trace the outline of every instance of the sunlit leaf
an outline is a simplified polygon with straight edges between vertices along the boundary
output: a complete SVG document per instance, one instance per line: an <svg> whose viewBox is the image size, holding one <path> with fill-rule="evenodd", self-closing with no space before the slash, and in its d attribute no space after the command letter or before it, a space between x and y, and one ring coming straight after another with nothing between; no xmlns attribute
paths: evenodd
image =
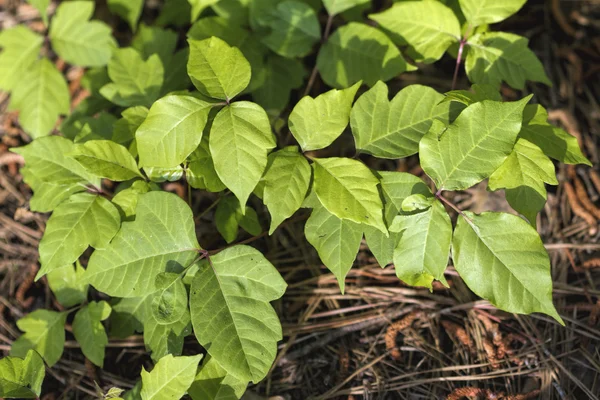
<svg viewBox="0 0 600 400"><path fill-rule="evenodd" d="M275 311L269 303L281 297L285 291L286 285L279 273L264 257L259 251L247 246L234 246L210 257L210 263L206 260L200 261L199 268L192 282L190 298L190 307L194 332L200 344L204 346L215 361L231 374L244 381L258 382L264 378L276 356L278 342L282 337L281 325Z"/></svg>
<svg viewBox="0 0 600 400"><path fill-rule="evenodd" d="M155 291L155 277L162 272L179 272L193 260L199 247L196 237L191 209L184 201L174 194L162 192L150 192L140 196L137 205L135 221L123 223L118 233L106 248L95 251L89 261L85 276L87 282L99 290L112 296L125 297L136 297Z"/></svg>
<svg viewBox="0 0 600 400"><path fill-rule="evenodd" d="M552 303L552 282L549 257L537 232L526 221L515 215L503 213L486 212L479 215L464 211L465 217L459 218L453 238L452 251L455 268L470 289L499 308L512 313L522 313L543 312L556 319L559 323L564 324Z"/></svg>

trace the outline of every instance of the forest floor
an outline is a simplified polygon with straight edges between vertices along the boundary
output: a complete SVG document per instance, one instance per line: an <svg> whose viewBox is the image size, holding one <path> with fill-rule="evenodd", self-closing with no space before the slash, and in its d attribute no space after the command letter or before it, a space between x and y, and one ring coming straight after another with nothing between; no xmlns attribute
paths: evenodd
<svg viewBox="0 0 600 400"><path fill-rule="evenodd" d="M580 144L596 168L557 166L559 187L549 187L548 203L538 218L538 229L551 256L555 305L566 323L564 328L545 315L520 316L503 313L471 293L450 265L446 275L451 288L435 287L433 291L406 286L397 279L392 265L382 269L363 245L355 266L348 275L345 294L340 294L336 281L303 238L304 216L302 212L271 236L241 237L264 251L268 259L278 268L290 286L282 300L274 304L283 322L284 336L274 368L263 382L250 388L250 398L301 399L444 399L457 388L483 399L600 399L600 234L598 228L600 197L599 159L600 123L600 5L597 1L532 1L516 15L497 28L529 37L530 45L543 62L554 86L531 84L521 93L503 87L503 95L508 100L533 92L538 102L547 107L552 121L580 139ZM14 321L35 309L59 307L44 279L32 283L38 267L38 246L48 216L28 211L29 190L19 172L22 160L7 150L29 141L16 122L15 114L5 112L8 96L0 93L0 352L4 357L20 333ZM69 332L62 360L47 373L45 400L94 397L96 381L101 387L131 388L142 367L151 366L141 335L109 342L103 372L88 364ZM441 92L450 90L455 61L447 56L439 63L422 68L418 73L404 75L390 83L398 89L412 83L428 84ZM487 209L507 211L504 200L481 185L454 198L461 208L476 211ZM16 23L39 24L37 12L26 5L0 0L0 26L5 28ZM586 198L596 207L595 223L591 225L575 213ZM390 165L394 168L422 175L415 157ZM199 192L194 196L194 212L200 215L212 198ZM166 189L185 195L185 186L171 182ZM204 229L212 230L212 212L203 215ZM576 198L568 198L565 188L569 183L577 189ZM76 90L78 71L66 72ZM466 89L469 85L462 72L457 87ZM196 351L191 337L183 353Z"/></svg>

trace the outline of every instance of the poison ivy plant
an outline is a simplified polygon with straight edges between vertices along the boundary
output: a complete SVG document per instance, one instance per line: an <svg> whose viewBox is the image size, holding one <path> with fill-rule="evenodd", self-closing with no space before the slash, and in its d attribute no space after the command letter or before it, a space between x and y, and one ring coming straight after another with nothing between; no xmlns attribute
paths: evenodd
<svg viewBox="0 0 600 400"><path fill-rule="evenodd" d="M375 85L358 99L352 109L351 120L352 133L355 139L357 150L382 158L401 158L417 153L420 140L428 131L434 119L444 112L444 108L435 106L445 97L427 86L411 85L402 90L389 102L388 97L388 87L379 80Z"/></svg>
<svg viewBox="0 0 600 400"><path fill-rule="evenodd" d="M470 80L475 83L490 84L498 87L503 80L514 88L523 89L527 80L540 82L551 85L550 81L545 72L541 63L528 47L528 40L518 35L502 32L491 32L475 35L469 39L469 52L466 59L465 67Z"/></svg>
<svg viewBox="0 0 600 400"><path fill-rule="evenodd" d="M217 231L223 236L227 243L231 243L235 241L238 235L239 226L247 232L252 235L259 235L262 231L258 216L255 210L247 205L243 213L239 201L234 197L230 196L222 199L217 206L215 213L215 223Z"/></svg>
<svg viewBox="0 0 600 400"><path fill-rule="evenodd" d="M33 350L29 350L24 357L18 357L12 356L0 359L0 396L7 398L38 398L41 394L42 385L45 374L45 369L43 361L39 354Z"/></svg>
<svg viewBox="0 0 600 400"><path fill-rule="evenodd" d="M136 31L137 25L138 20L141 14L143 8L144 2L143 0L108 0L107 2L109 9L113 12L118 15L126 21L134 32Z"/></svg>
<svg viewBox="0 0 600 400"><path fill-rule="evenodd" d="M346 88L362 80L366 85L373 86L378 80L387 81L409 69L405 60L391 40L384 33L366 24L352 22L336 30L319 51L317 62L317 66L322 78L328 85L338 88Z"/></svg>
<svg viewBox="0 0 600 400"><path fill-rule="evenodd" d="M311 173L311 168L308 162L298 151L296 147L291 147L274 152L269 155L267 168L262 178L263 187L262 198L271 215L271 222L269 234L272 234L279 225L286 219L293 215L301 206L310 185Z"/></svg>
<svg viewBox="0 0 600 400"><path fill-rule="evenodd" d="M42 356L47 364L51 367L59 361L62 355L64 349L65 333L64 327L68 313L66 312L57 312L45 310L37 310L18 320L17 327L25 333L21 336L12 344L11 351L11 356L24 358L30 350L34 350Z"/></svg>
<svg viewBox="0 0 600 400"><path fill-rule="evenodd" d="M550 262L534 224L547 199L546 184L557 185L554 161L590 165L575 137L548 123L546 110L529 96L506 103L498 89L504 84L520 90L532 82L551 83L526 38L489 27L520 10L525 0L367 2L363 0L262 0L258 1L168 0L160 11L142 1L108 0L109 10L125 21L91 19L95 3L86 1L61 2L54 15L45 14L48 1L31 1L49 27L46 33L35 33L23 25L0 32L0 89L10 93L10 110L19 111L19 124L33 141L13 151L25 159L21 175L34 193L27 206L34 212L51 212L39 248L41 266L37 278L44 276L61 308L57 311L38 309L16 323L23 335L12 343L11 356L0 361L0 397L40 398L44 359L50 368L60 360L65 345L65 324L68 320L83 357L102 367L109 338L140 334L154 364L130 392L110 391L111 397L130 399L240 399L249 383L259 383L272 367L283 332L274 304L285 292L286 282L261 251L248 245L273 234L284 247L301 237L293 229L303 221L305 238L345 292L346 278L364 241L382 268L392 264L400 281L432 289L435 280L447 285L445 273L449 259L468 288L497 307L513 313L543 312L563 323L553 304ZM466 190L484 180L491 191L504 190L509 204L518 214L461 211L445 192ZM400 75L442 58L447 52L457 60L453 89L445 94ZM396 170L396 160L417 155L427 179ZM78 69L85 67L80 90L64 62ZM464 73L474 86L455 89L464 62ZM124 26L118 42L110 33Z"/></svg>
<svg viewBox="0 0 600 400"><path fill-rule="evenodd" d="M109 317L111 310L110 306L104 301L98 302L91 302L79 310L75 315L72 326L74 335L76 339L81 346L81 349L86 358L99 367L103 367L105 346L108 344L108 337L101 322Z"/></svg>
<svg viewBox="0 0 600 400"><path fill-rule="evenodd" d="M68 265L72 265L90 245L97 249L105 248L120 228L120 216L118 210L110 201L100 196L86 193L80 193L72 196L57 207L48 222L46 231L39 247L41 268L37 275L37 279L51 271Z"/></svg>
<svg viewBox="0 0 600 400"><path fill-rule="evenodd" d="M346 219L372 226L387 234L382 214L382 202L377 188L379 181L365 165L358 161L345 158L314 159L314 190L320 201L327 210L339 218Z"/></svg>
<svg viewBox="0 0 600 400"><path fill-rule="evenodd" d="M183 397L185 393L194 380L196 368L202 356L201 355L186 357L174 357L168 354L158 362L150 372L143 370L141 375L142 383L142 388L140 394L142 400L164 400Z"/></svg>
<svg viewBox="0 0 600 400"><path fill-rule="evenodd" d="M33 190L34 194L30 201L30 207L33 211L44 212L52 211L72 194L86 191L89 187L100 188L100 180L97 176L90 174L74 159L66 155L74 152L75 146L72 141L58 136L51 136L38 139L23 147L12 150L21 155L27 160L27 164L21 171L24 180Z"/></svg>
<svg viewBox="0 0 600 400"><path fill-rule="evenodd" d="M20 111L20 121L24 129L34 138L47 135L52 131L59 115L69 113L69 94L66 82L62 75L48 59L44 58L32 64L23 77L24 82L13 88L10 105L10 109Z"/></svg>
<svg viewBox="0 0 600 400"><path fill-rule="evenodd" d="M97 289L113 296L126 297L137 297L147 292L156 290L154 278L161 272L180 272L192 262L199 248L194 232L193 218L190 208L175 195L162 192L150 192L140 196L137 204L135 221L124 222L121 229L107 247L94 252L86 269L85 280ZM136 237L135 243L130 239Z"/></svg>
<svg viewBox="0 0 600 400"><path fill-rule="evenodd" d="M389 32L392 39L399 45L409 45L409 54L414 60L429 63L439 60L449 47L460 40L461 32L459 21L451 9L437 1L417 2L397 2L393 7L379 14L373 14L368 16L381 25L385 30Z"/></svg>
<svg viewBox="0 0 600 400"><path fill-rule="evenodd" d="M136 131L136 140L140 161L140 166L147 167L173 168L180 164L197 148L201 141L203 129L207 122L209 113L213 104L191 96L177 95L170 95L162 98L154 103L150 109L144 121Z"/></svg>
<svg viewBox="0 0 600 400"><path fill-rule="evenodd" d="M46 275L50 288L61 305L68 308L82 303L87 299L88 285L83 283L83 276L85 270L78 261L74 265L69 265L53 270Z"/></svg>
<svg viewBox="0 0 600 400"><path fill-rule="evenodd" d="M18 86L19 77L22 72L28 70L31 65L36 61L43 42L43 37L38 34L33 32L24 26L19 25L13 28L4 30L0 33L0 46L3 50L0 56L0 89L6 91L10 91Z"/></svg>
<svg viewBox="0 0 600 400"><path fill-rule="evenodd" d="M346 90L338 90L334 89L323 94L314 99L309 96L302 98L297 104L292 111L289 118L289 126L290 130L300 145L303 151L322 149L330 145L345 129L348 124L353 101L361 82L359 82Z"/></svg>
<svg viewBox="0 0 600 400"><path fill-rule="evenodd" d="M247 246L240 245L227 249L212 257L201 262L191 284L190 303L191 316L194 332L200 344L204 345L211 357L231 374L246 382L258 382L265 377L276 355L276 342L282 338L281 328L276 314L269 302L277 299L283 295L286 285L277 271L264 257L259 251ZM216 319L221 324L213 324Z"/></svg>
<svg viewBox="0 0 600 400"><path fill-rule="evenodd" d="M359 249L363 234L360 224L347 219L342 219L331 213L325 207L321 206L314 209L305 226L305 233L306 239L317 251L322 261L334 275L339 283L340 289L343 294L345 287L345 278L353 264Z"/></svg>
<svg viewBox="0 0 600 400"><path fill-rule="evenodd" d="M50 25L49 36L55 51L66 61L73 64L84 66L101 66L106 65L116 44L116 40L111 36L111 28L102 22L98 21L88 21L94 12L94 3L86 1L72 1L61 3L58 7Z"/></svg>
<svg viewBox="0 0 600 400"><path fill-rule="evenodd" d="M549 273L550 267L549 257L536 231L522 219L512 214L488 212L478 215L464 211L464 216L459 219L453 239L452 250L455 267L470 288L477 294L487 299L493 304L502 304L502 308L510 312L522 313L543 312L563 323L552 303L552 281ZM485 275L488 279L481 279ZM502 226L504 230L497 229Z"/></svg>
<svg viewBox="0 0 600 400"><path fill-rule="evenodd" d="M136 106L144 106L149 107L159 96L164 77L164 68L159 56L156 53L144 61L141 54L136 50L132 48L125 48L116 50L108 65L108 72L111 82L104 85L100 90L100 94L113 103L123 107Z"/></svg>
<svg viewBox="0 0 600 400"><path fill-rule="evenodd" d="M511 152L522 125L524 107L532 96L519 101L502 103L486 100L470 105L449 125L443 128L442 132L432 129L422 138L419 149L422 166L425 172L432 177L438 188L445 190L461 190L466 189L487 178L501 165Z"/></svg>
<svg viewBox="0 0 600 400"><path fill-rule="evenodd" d="M272 31L261 41L272 50L281 56L293 58L293 57L304 56L309 53L312 47L321 38L319 22L313 9L307 4L302 2L291 0L286 0L276 5L275 9L271 10L262 18L262 23Z"/></svg>
<svg viewBox="0 0 600 400"><path fill-rule="evenodd" d="M246 390L247 383L232 375L215 361L212 357L208 356L204 360L203 364L187 392L193 400L214 399L224 400L233 399L231 400L240 399Z"/></svg>

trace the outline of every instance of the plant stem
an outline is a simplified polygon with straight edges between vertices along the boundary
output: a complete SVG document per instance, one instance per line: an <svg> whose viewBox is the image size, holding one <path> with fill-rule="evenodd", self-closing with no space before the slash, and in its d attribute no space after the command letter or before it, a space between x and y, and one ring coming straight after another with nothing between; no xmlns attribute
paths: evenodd
<svg viewBox="0 0 600 400"><path fill-rule="evenodd" d="M468 219L468 218L464 213L464 212L457 207L457 206L447 199L442 195L441 190L439 190L435 193L435 197L449 206L459 214L465 218Z"/></svg>
<svg viewBox="0 0 600 400"><path fill-rule="evenodd" d="M315 82L318 71L316 63L312 70L307 86L303 94L303 97L309 94ZM333 19L333 15L329 15L327 21L322 41L323 44L327 39L329 35L332 25Z"/></svg>
<svg viewBox="0 0 600 400"><path fill-rule="evenodd" d="M452 87L451 85L451 90L455 90L456 85L457 81L459 68L462 60L463 50L464 52L464 47L469 37L471 29L471 26L469 25L463 37L460 41L457 57L456 64L453 76Z"/></svg>
<svg viewBox="0 0 600 400"><path fill-rule="evenodd" d="M219 196L212 204L195 218L198 221L211 210L220 202L223 197L224 196Z"/></svg>

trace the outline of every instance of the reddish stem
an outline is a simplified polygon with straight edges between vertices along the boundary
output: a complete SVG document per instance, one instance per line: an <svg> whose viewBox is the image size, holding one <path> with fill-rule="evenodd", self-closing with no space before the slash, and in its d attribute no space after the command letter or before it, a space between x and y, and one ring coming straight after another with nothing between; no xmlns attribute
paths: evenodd
<svg viewBox="0 0 600 400"><path fill-rule="evenodd" d="M457 57L455 69L453 76L453 78L451 90L455 90L456 85L457 81L459 68L461 63L465 44L466 44L470 34L470 32L472 28L470 25L465 32L465 33L463 37L460 41Z"/></svg>

